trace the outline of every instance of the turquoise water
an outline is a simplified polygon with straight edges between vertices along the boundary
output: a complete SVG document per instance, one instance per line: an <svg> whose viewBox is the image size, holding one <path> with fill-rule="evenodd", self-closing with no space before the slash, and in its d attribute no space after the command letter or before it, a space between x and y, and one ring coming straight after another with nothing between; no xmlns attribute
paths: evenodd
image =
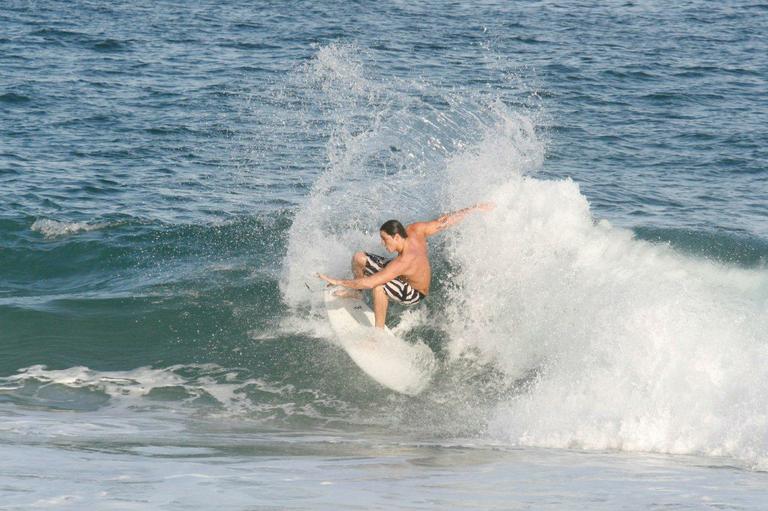
<svg viewBox="0 0 768 511"><path fill-rule="evenodd" d="M9 509L43 506L66 509L207 509L217 503L229 509L403 508L566 509L588 502L593 509L702 508L761 509L768 465L768 336L768 33L768 7L758 2L682 3L425 2L415 6L402 3L91 2L10 2L0 13L0 416L0 494ZM379 251L376 227L393 216L405 222L427 219L481 200L494 200L498 208L436 238L430 249L435 274L429 302L416 309L393 308L389 323L410 342L424 342L441 363L431 386L416 399L394 394L370 381L334 343L317 291L316 270L342 276L356 249Z"/></svg>

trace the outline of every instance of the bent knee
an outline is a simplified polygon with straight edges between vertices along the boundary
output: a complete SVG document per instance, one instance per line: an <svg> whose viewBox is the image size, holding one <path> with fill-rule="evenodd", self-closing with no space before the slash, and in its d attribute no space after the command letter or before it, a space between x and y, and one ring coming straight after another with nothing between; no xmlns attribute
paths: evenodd
<svg viewBox="0 0 768 511"><path fill-rule="evenodd" d="M353 262L358 265L362 267L366 266L367 259L367 255L365 252L359 251L354 254L353 258Z"/></svg>

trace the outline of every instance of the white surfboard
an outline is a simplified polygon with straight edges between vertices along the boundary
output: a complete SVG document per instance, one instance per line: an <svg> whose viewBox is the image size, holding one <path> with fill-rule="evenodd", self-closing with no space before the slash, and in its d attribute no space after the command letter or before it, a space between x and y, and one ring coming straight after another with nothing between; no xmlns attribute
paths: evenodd
<svg viewBox="0 0 768 511"><path fill-rule="evenodd" d="M434 354L425 344L412 345L397 337L387 328L380 330L374 328L374 313L362 299L336 297L333 293L337 288L326 288L325 293L325 303L331 325L342 347L359 367L375 381L392 390L412 396L420 393L428 385L436 366Z"/></svg>

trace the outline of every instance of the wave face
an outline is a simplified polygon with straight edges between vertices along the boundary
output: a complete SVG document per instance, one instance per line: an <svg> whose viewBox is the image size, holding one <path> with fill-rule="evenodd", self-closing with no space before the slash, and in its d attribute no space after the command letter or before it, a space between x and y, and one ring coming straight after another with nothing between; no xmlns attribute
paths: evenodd
<svg viewBox="0 0 768 511"><path fill-rule="evenodd" d="M334 106L335 118L328 158L329 164L290 227L280 289L285 301L294 308L308 307L321 315L316 295L306 289L316 271L346 275L350 256L355 250L377 250L377 226L392 216L411 223L483 200L494 200L498 209L486 215L476 214L437 240L433 249L436 281L428 312L404 311L402 329L432 328L432 344L443 346L447 374L470 365L465 391L492 395L487 411L487 434L512 445L726 455L757 467L768 463L768 423L761 404L768 394L768 337L768 274L761 256L743 265L720 260L716 254L692 254L684 242L676 247L596 218L578 184L569 179L546 179L538 175L547 147L545 115L530 102L509 102L500 97L431 87L426 97L423 83L398 82L397 87L385 87L368 76L353 47L326 46L306 68L304 78ZM765 253L759 243L751 248Z"/></svg>

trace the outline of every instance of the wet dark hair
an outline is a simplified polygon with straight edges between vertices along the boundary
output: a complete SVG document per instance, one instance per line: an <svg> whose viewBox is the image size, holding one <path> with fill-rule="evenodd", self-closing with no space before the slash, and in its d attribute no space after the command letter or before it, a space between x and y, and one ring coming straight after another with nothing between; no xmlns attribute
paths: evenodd
<svg viewBox="0 0 768 511"><path fill-rule="evenodd" d="M389 220L380 226L380 231L386 232L388 235L393 236L398 233L403 239L408 237L406 230L402 224L397 220Z"/></svg>

